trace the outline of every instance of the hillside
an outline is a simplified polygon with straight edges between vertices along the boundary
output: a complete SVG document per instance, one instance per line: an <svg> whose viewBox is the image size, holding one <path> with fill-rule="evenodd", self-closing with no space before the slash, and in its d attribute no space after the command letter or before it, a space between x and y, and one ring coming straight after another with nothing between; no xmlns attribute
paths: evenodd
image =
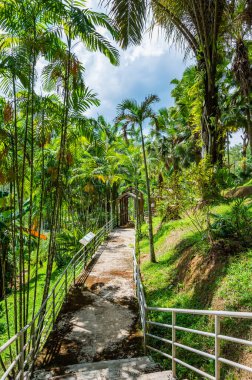
<svg viewBox="0 0 252 380"><path fill-rule="evenodd" d="M177 220L161 224L161 219L156 217L154 221L155 229L155 246L158 264L151 264L148 259L147 225L143 225L143 238L140 245L141 253L141 267L148 305L160 307L174 307L190 309L205 309L243 311L250 311L252 307L252 284L251 280L252 266L252 249L239 249L239 244L231 250L229 244L225 248L224 240L217 242L212 246L208 243L204 233L196 230L191 219L187 216ZM222 331L232 336L239 336L245 339L252 339L252 324L241 321L238 327L235 320L225 319ZM235 361L239 359L243 363L249 365L252 360L252 349L245 351L242 347L230 343L221 347L227 358ZM191 317L180 315L177 320L180 325L206 331L213 331L214 321L205 317ZM198 349L212 353L213 341L209 338L204 338L186 333L181 341ZM198 356L184 351L179 351L190 364L202 369L213 371L213 364L210 360L202 359ZM235 372L223 367L223 372L225 380L247 380L251 379L249 374ZM227 213L231 210L229 205L221 205L211 208L213 213ZM187 379L198 379L194 373L188 374L185 369L179 368L180 377L186 373ZM168 323L167 316L161 314L154 316L161 321ZM161 363L170 368L171 363L165 360Z"/></svg>

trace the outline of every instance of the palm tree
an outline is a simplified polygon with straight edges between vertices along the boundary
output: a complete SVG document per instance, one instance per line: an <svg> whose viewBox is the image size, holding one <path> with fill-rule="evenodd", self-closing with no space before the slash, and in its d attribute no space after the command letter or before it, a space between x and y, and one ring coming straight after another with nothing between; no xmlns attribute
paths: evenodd
<svg viewBox="0 0 252 380"><path fill-rule="evenodd" d="M151 198L150 183L148 171L147 161L146 154L144 137L143 132L143 123L148 119L155 120L155 114L151 108L152 104L159 101L159 98L155 95L148 95L142 103L138 104L135 100L127 99L117 106L118 113L116 119L116 123L122 123L123 129L130 127L134 129L136 125L139 126L140 132L142 149L144 164L146 184L147 195L148 209L149 231L150 251L150 262L156 262L154 247L153 230L152 216L151 209Z"/></svg>
<svg viewBox="0 0 252 380"><path fill-rule="evenodd" d="M73 41L78 40L88 49L92 51L100 51L109 59L112 64L118 65L119 61L119 56L118 52L105 37L98 33L97 28L101 26L106 29L115 41L118 37L118 33L112 22L106 15L95 12L80 6L80 2L76 1L72 1L71 3L67 2L64 6L61 14L62 18L57 20L57 31L65 36L67 48L65 52L59 55L55 61L45 69L44 76L48 85L61 85L63 108L61 127L61 137L57 173L57 177L54 195L54 202L51 225L53 228L50 235L50 241L48 254L47 277L43 298L46 299L49 289L54 257L56 250L56 235L59 227L58 223L62 200L62 173L65 167L67 148L67 134L69 125L69 121L72 114L81 115L88 108L92 105L98 105L98 101L96 97L85 85L83 77L84 69L73 51L75 45Z"/></svg>
<svg viewBox="0 0 252 380"><path fill-rule="evenodd" d="M252 17L249 11L249 2L239 0L228 14L227 21L228 29L227 31L229 39L234 42L232 71L239 88L240 94L244 102L246 117L246 125L245 129L246 133L245 139L248 138L250 146L250 150L252 153L252 113L251 104L252 82L252 74L249 49L249 36L251 36L251 23ZM251 1L250 3L250 9L251 7Z"/></svg>
<svg viewBox="0 0 252 380"><path fill-rule="evenodd" d="M0 25L1 29L0 66L1 91L5 94L6 101L4 125L8 133L8 141L11 147L11 173L9 179L11 190L10 203L13 210L10 251L13 255L15 299L14 311L15 315L15 330L20 329L28 322L32 299L32 289L29 285L32 275L31 269L33 257L34 240L36 240L37 248L36 252L35 289L33 303L33 316L38 302L36 298L40 248L39 237L34 239L30 232L35 224L40 232L44 210L50 209L50 230L46 280L44 288L44 298L46 298L50 285L55 250L56 236L62 224L64 209L63 188L67 183L68 165L67 158L69 147L68 130L72 123L76 126L77 120L82 118L86 109L99 103L95 94L85 86L83 77L84 69L74 53L73 47L82 42L88 50L102 52L114 65L118 64L119 58L117 49L100 33L98 28L102 27L109 33L113 40L117 40L118 32L113 23L106 15L91 11L77 1L68 2L55 0L44 1L40 0L0 0ZM50 88L50 93L57 93L55 102L48 101L37 95L37 76L36 65L41 56L48 64L44 72L44 78ZM49 152L43 147L49 139L48 135L55 135L53 150L55 161L54 175L56 179L49 176L45 167L45 157ZM28 211L24 205L29 202ZM46 197L45 190L51 195ZM37 177L40 171L41 177Z"/></svg>
<svg viewBox="0 0 252 380"><path fill-rule="evenodd" d="M206 152L210 157L213 164L218 163L222 164L223 144L222 132L218 122L219 118L218 99L217 76L217 67L221 56L220 51L220 36L222 32L223 18L225 8L228 4L228 0L173 0L169 1L159 0L129 0L125 1L117 0L108 0L106 4L110 7L111 16L115 19L117 25L121 32L121 43L122 47L126 47L130 44L138 44L141 40L147 17L147 12L149 8L152 10L153 18L153 25L158 26L163 30L167 39L181 43L182 46L187 45L186 54L191 50L196 58L198 66L198 70L203 73L204 83L204 103L202 115L202 137Z"/></svg>

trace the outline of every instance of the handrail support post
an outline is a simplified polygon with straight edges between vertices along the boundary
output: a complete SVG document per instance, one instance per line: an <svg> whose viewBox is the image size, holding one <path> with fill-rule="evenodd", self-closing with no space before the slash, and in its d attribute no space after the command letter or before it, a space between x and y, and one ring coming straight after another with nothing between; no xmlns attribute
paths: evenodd
<svg viewBox="0 0 252 380"><path fill-rule="evenodd" d="M172 373L174 380L176 377L176 360L175 362L176 356L176 345L175 347L176 339L176 328L175 330L176 322L176 312L174 311L172 311Z"/></svg>
<svg viewBox="0 0 252 380"><path fill-rule="evenodd" d="M146 349L147 343L147 334L146 336L147 330L147 315L146 317L147 311L145 305L141 306L143 307L143 333L144 337L143 335L144 341L144 353L146 356L147 347Z"/></svg>
<svg viewBox="0 0 252 380"><path fill-rule="evenodd" d="M19 359L20 367L20 380L24 380L24 359L25 361L24 354L25 356L24 349L24 332L22 329L20 336L20 361Z"/></svg>
<svg viewBox="0 0 252 380"><path fill-rule="evenodd" d="M220 340L218 336L220 333L220 317L217 315L215 315L215 380L220 380L220 366L221 364L219 360L220 354Z"/></svg>

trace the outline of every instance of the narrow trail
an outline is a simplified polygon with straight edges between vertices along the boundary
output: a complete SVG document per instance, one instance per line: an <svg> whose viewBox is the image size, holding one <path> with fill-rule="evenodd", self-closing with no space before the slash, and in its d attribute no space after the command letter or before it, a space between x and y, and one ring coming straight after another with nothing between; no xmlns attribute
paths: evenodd
<svg viewBox="0 0 252 380"><path fill-rule="evenodd" d="M142 348L142 335L138 327L138 308L134 292L132 258L132 250L134 242L134 228L115 229L110 235L108 241L103 244L96 253L95 264L90 272L81 275L76 286L72 288L60 314L55 328L50 335L45 347L37 361L37 368L41 369L41 378L43 378L43 370L49 370L55 375L62 375L62 367L85 362L93 362L137 357L143 355Z"/></svg>

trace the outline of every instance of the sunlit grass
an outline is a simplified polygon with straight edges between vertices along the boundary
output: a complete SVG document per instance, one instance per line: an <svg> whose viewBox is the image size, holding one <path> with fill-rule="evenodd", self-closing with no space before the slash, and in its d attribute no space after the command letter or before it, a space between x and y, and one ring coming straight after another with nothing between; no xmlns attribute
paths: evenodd
<svg viewBox="0 0 252 380"><path fill-rule="evenodd" d="M143 227L143 238L140 244L141 254L146 259L142 260L141 268L148 305L158 307L173 307L191 309L222 309L238 311L244 310L252 311L252 284L251 280L252 266L252 249L233 255L227 256L219 254L215 259L211 257L211 252L209 244L203 231L196 231L189 219L185 218L177 221L171 221L164 224L155 230L155 250L157 254L157 263L153 264L148 261L148 244L147 225ZM236 321L228 319L222 322L222 332L235 336L241 336L245 339L250 339L252 332L251 322L241 320L238 325ZM178 315L178 324L192 328L208 331L214 331L213 318L199 317L187 315ZM178 334L178 338L182 343L211 353L215 343L210 339L186 333ZM203 359L196 355L177 350L185 361L214 375L214 361ZM224 355L229 355L235 362L242 354L241 347L230 350L230 345L226 344L222 348ZM230 212L231 204L220 204L211 208L211 212L215 214L225 214ZM178 366L179 379L198 379L197 375ZM151 313L152 317L159 322L170 323L171 319L170 315L159 313ZM234 371L223 367L223 379L238 379ZM171 365L170 361L164 360L157 356L157 360L170 369ZM169 332L164 332L158 328L151 331L166 336L169 340ZM170 354L169 347L163 346L164 351ZM176 236L175 245L172 239Z"/></svg>

